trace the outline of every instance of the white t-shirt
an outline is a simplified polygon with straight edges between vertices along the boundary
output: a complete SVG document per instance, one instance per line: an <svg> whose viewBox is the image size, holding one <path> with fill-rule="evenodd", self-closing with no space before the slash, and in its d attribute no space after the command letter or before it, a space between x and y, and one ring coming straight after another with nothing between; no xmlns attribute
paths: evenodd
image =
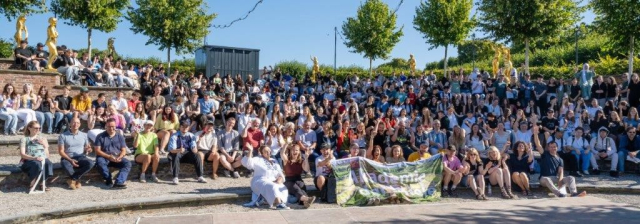
<svg viewBox="0 0 640 224"><path fill-rule="evenodd" d="M518 131L516 131L514 137L514 141L521 141L527 144L531 143L531 140L532 134L531 130L527 130L526 132Z"/></svg>
<svg viewBox="0 0 640 224"><path fill-rule="evenodd" d="M315 165L316 163L316 176L320 176L322 175L326 176L330 174L331 170L330 168L324 167L320 167L319 164L326 159L322 155L316 158L316 160ZM334 158L330 160L332 161L336 159Z"/></svg>
<svg viewBox="0 0 640 224"><path fill-rule="evenodd" d="M218 141L214 130L210 133L203 136L202 137L203 131L199 131L195 133L196 138L197 148L199 150L208 151L212 149L213 147L217 147L217 141Z"/></svg>
<svg viewBox="0 0 640 224"><path fill-rule="evenodd" d="M126 100L127 99L122 98L122 99L113 98L111 101L111 105L115 106L116 110L118 111L122 111L128 108L128 104Z"/></svg>

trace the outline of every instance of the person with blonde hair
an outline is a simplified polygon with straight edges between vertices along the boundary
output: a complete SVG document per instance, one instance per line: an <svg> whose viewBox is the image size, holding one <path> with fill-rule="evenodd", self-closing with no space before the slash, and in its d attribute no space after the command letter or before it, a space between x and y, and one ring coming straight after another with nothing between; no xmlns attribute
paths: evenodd
<svg viewBox="0 0 640 224"><path fill-rule="evenodd" d="M28 83L23 85L23 94L20 99L19 109L17 109L17 115L19 119L23 121L23 125L18 128L18 130L23 129L26 125L32 121L37 121L37 117L34 109L39 107L41 103L37 95L33 90L33 86Z"/></svg>
<svg viewBox="0 0 640 224"><path fill-rule="evenodd" d="M484 169L489 176L489 180L491 185L497 185L501 188L502 197L506 199L511 199L515 198L511 191L511 179L509 170L506 161L508 158L502 156L498 149L494 146L490 146L487 152L488 157L488 161L485 166Z"/></svg>
<svg viewBox="0 0 640 224"><path fill-rule="evenodd" d="M53 176L53 166L49 158L49 146L46 138L44 138L38 135L41 130L41 126L37 121L33 120L27 124L24 133L24 138L21 138L20 142L21 168L23 172L27 173L30 181L29 189L32 189L37 182L39 176L41 175L44 177L39 181L42 181L44 187L44 183L49 177ZM44 191L49 191L49 188L45 188Z"/></svg>
<svg viewBox="0 0 640 224"><path fill-rule="evenodd" d="M485 191L485 187L484 174L485 172L483 163L479 155L478 151L474 148L470 148L465 155L463 163L464 171L467 179L467 183L474 192L477 200L488 200L484 193Z"/></svg>
<svg viewBox="0 0 640 224"><path fill-rule="evenodd" d="M405 162L405 161L402 148L398 145L392 145L394 146L390 147L390 153L387 154L386 161L388 164L401 162Z"/></svg>

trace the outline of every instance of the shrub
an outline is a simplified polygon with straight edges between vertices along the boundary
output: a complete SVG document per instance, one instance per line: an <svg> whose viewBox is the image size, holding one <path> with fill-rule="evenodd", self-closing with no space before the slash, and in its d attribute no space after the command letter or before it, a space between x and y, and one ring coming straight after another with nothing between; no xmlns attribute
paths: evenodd
<svg viewBox="0 0 640 224"><path fill-rule="evenodd" d="M0 37L0 58L8 58L12 56L14 47L13 42L12 42L9 40L1 39Z"/></svg>

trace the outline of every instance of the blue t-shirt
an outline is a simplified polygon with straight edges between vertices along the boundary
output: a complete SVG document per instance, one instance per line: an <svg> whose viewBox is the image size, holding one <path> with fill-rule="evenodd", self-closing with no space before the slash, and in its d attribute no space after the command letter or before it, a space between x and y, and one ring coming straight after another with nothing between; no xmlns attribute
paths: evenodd
<svg viewBox="0 0 640 224"><path fill-rule="evenodd" d="M102 151L107 154L117 156L120 154L122 149L127 147L125 141L125 137L120 134L116 133L113 137L110 137L108 133L105 131L97 136L95 141L95 145L102 148L101 149Z"/></svg>
<svg viewBox="0 0 640 224"><path fill-rule="evenodd" d="M203 114L208 114L212 112L212 108L214 107L214 103L211 99L207 101L206 101L203 99L198 99L198 103L200 104L200 113Z"/></svg>
<svg viewBox="0 0 640 224"><path fill-rule="evenodd" d="M168 150L172 150L176 149L183 148L188 151L194 149L196 145L195 138L192 133L186 132L188 133L182 133L179 131L171 135L168 145Z"/></svg>

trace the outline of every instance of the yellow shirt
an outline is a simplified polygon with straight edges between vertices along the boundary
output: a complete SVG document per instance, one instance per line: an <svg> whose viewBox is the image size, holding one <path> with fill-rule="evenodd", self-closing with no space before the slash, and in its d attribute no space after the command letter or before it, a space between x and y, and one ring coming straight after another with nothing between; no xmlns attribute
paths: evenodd
<svg viewBox="0 0 640 224"><path fill-rule="evenodd" d="M179 126L179 120L177 116L177 115L174 114L174 121L176 122L171 122L171 119L166 120L168 121L163 121L162 118L162 114L159 114L156 119L156 121L154 127L156 131L163 130L178 130Z"/></svg>
<svg viewBox="0 0 640 224"><path fill-rule="evenodd" d="M86 111L91 108L91 104L92 100L91 98L87 96L83 102L81 99L81 95L78 95L74 97L73 96L71 104L76 110L81 111Z"/></svg>
<svg viewBox="0 0 640 224"><path fill-rule="evenodd" d="M410 154L408 158L408 162L414 162L416 161L430 158L432 156L428 153L424 153L421 157L419 152L414 152Z"/></svg>

